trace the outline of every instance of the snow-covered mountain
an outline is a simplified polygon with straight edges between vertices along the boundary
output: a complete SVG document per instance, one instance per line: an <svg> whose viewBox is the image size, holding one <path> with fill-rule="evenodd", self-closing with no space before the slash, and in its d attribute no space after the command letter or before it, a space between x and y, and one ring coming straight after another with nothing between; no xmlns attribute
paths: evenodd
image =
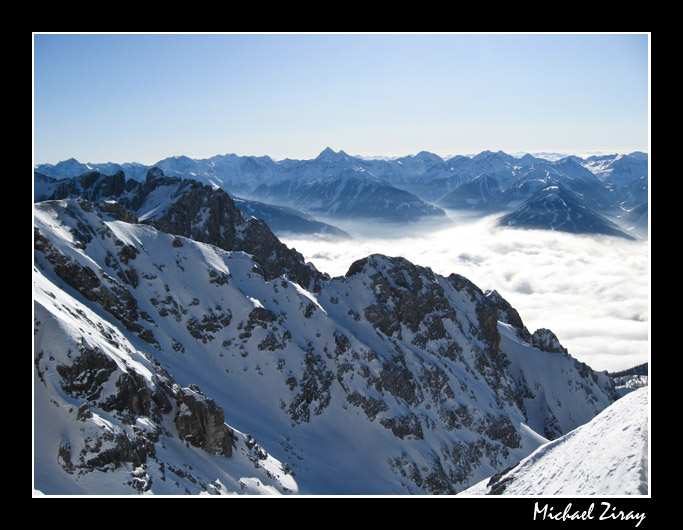
<svg viewBox="0 0 683 530"><path fill-rule="evenodd" d="M634 239L632 236L621 230L618 226L589 208L572 192L557 186L549 186L542 189L531 198L509 214L501 216L497 221L498 225L516 228L550 229L580 234L599 234Z"/></svg>
<svg viewBox="0 0 683 530"><path fill-rule="evenodd" d="M439 203L447 208L457 210L496 211L500 210L500 204L503 198L504 191L493 173L483 173L460 185L454 190L441 197Z"/></svg>
<svg viewBox="0 0 683 530"><path fill-rule="evenodd" d="M648 154L640 152L635 152L625 155L613 155L593 156L579 162L592 172L599 180L617 191L624 187L628 187L635 183L644 183L646 189L647 185L648 169Z"/></svg>
<svg viewBox="0 0 683 530"><path fill-rule="evenodd" d="M73 158L53 164L40 164L35 167L36 171L57 180L66 179L85 174L95 172L108 175L112 175L119 172L124 172L128 178L138 180L144 179L146 174L150 167L143 164L134 162L119 164L110 162L102 163L84 163L80 162L74 158Z"/></svg>
<svg viewBox="0 0 683 530"><path fill-rule="evenodd" d="M231 154L213 156L207 159L194 159L184 156L170 157L153 164L159 168L168 176L193 179L213 186L222 188L232 195L249 197L254 189L265 182L274 182L282 178L286 178L284 167L279 163L266 156L240 156Z"/></svg>
<svg viewBox="0 0 683 530"><path fill-rule="evenodd" d="M242 251L253 255L267 279L287 273L303 286L315 290L322 275L311 265L305 264L302 256L294 250L286 247L272 232L264 221L241 211L230 196L220 188L215 188L193 180L165 176L159 168L151 168L144 181L127 180L122 172L109 176L96 173L88 173L79 177L54 182L48 181L48 186L36 185L34 194L41 199L58 199L70 197L81 197L93 201L114 201L118 208L124 208L138 221L152 225L166 232L187 237L232 251Z"/></svg>
<svg viewBox="0 0 683 530"><path fill-rule="evenodd" d="M637 237L647 237L647 215L636 218L639 212L647 211L648 193L648 155L643 153L582 158L574 156L541 158L530 155L515 156L499 151L485 151L473 156L458 155L448 159L423 151L415 155L391 159L367 159L351 156L341 150L336 152L328 147L314 159L273 161L270 157L219 155L203 160L182 156L166 158L155 165L167 175L193 179L247 199L294 208L313 215L347 221L361 218L385 221L412 222L425 219L444 219L444 209L461 209L506 214L532 200L538 192L550 186L557 186L574 194L583 207L616 223ZM73 177L93 169L103 174L124 171L128 179L145 180L141 165L81 164L72 159L58 164L37 166L36 171L56 178ZM538 225L538 228L553 229L557 227Z"/></svg>
<svg viewBox="0 0 683 530"><path fill-rule="evenodd" d="M426 202L409 192L389 184L364 169L356 168L349 168L333 174L311 180L307 179L297 179L289 180L273 185L262 185L253 192L267 202L286 205L309 212L324 219L364 221L372 220L383 222L408 223L425 219L442 219L445 223L447 219L444 211Z"/></svg>
<svg viewBox="0 0 683 530"><path fill-rule="evenodd" d="M350 235L339 228L324 222L318 221L311 216L295 209L265 203L258 201L249 200L232 197L236 205L241 211L265 221L274 233L279 237L294 234L304 234L333 239L351 239Z"/></svg>
<svg viewBox="0 0 683 530"><path fill-rule="evenodd" d="M582 496L587 495L611 496L647 495L649 491L649 388L643 387L630 392L602 412L588 423L553 441L543 445L514 467L461 492L461 496L482 495Z"/></svg>
<svg viewBox="0 0 683 530"><path fill-rule="evenodd" d="M494 291L485 293L461 275L441 276L401 258L373 255L355 262L344 277L329 278L279 242L263 222L242 213L224 191L202 183L166 177L156 168L142 182L126 181L123 175L76 180L61 198L34 204L34 488L46 494L242 494L454 494L506 469L545 444L588 422L619 398L611 378L572 358L549 330L527 331L515 310Z"/></svg>

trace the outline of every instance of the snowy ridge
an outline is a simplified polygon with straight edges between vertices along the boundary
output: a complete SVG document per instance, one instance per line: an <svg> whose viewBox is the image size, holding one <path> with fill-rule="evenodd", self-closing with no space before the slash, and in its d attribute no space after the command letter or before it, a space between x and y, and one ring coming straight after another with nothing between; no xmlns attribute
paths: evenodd
<svg viewBox="0 0 683 530"><path fill-rule="evenodd" d="M462 496L494 494L500 495L571 496L599 495L604 496L631 495L647 495L649 490L649 450L648 446L649 414L649 389L642 387L627 394L586 424L557 439L542 446L512 469L480 483L462 492Z"/></svg>
<svg viewBox="0 0 683 530"><path fill-rule="evenodd" d="M228 250L140 223L114 203L67 197L34 205L34 240L35 488L46 494L223 494L238 493L327 494L453 494L511 466L550 439L556 438L595 416L617 398L611 379L559 351L542 351L499 320L501 299L494 300L457 273L444 277L401 258L373 255L354 263L344 278L315 277L316 291L299 282L283 267L264 270L263 261L243 251ZM165 215L196 211L196 234L205 235L211 211L198 207L218 201L225 212L231 206L219 191L192 187L194 195L179 195L187 209L167 204ZM236 214L223 218L244 227L251 221Z"/></svg>

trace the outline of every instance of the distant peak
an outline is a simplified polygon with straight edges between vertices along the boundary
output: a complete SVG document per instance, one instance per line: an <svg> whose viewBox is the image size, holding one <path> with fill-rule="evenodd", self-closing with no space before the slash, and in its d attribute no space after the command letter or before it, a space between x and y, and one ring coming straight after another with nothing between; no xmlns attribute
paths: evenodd
<svg viewBox="0 0 683 530"><path fill-rule="evenodd" d="M507 160L513 158L512 156L508 154L501 150L495 152L490 150L486 150L473 157L473 160L479 160L489 158L496 158L503 159Z"/></svg>
<svg viewBox="0 0 683 530"><path fill-rule="evenodd" d="M330 147L326 147L318 156L318 158L322 157L326 157L331 156L336 154Z"/></svg>
<svg viewBox="0 0 683 530"><path fill-rule="evenodd" d="M428 151L421 151L419 152L413 157L417 159L428 160L443 160L440 156L435 154Z"/></svg>
<svg viewBox="0 0 683 530"><path fill-rule="evenodd" d="M317 160L336 160L344 158L348 158L348 155L342 150L336 152L329 147L327 147L318 155Z"/></svg>

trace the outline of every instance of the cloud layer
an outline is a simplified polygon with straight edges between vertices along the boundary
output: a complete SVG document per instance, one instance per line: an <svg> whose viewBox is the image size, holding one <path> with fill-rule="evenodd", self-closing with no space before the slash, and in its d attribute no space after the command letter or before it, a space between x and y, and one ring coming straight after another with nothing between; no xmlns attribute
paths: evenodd
<svg viewBox="0 0 683 530"><path fill-rule="evenodd" d="M389 237L361 236L359 227L342 226L356 236L353 241L343 242L285 237L280 238L289 246L295 248L319 269L333 276L344 275L353 261L374 253L404 257L416 264L428 267L442 275L457 273L467 277L483 290L496 290L516 308L530 331L543 327L551 329L574 357L595 369L617 371L649 361L650 264L648 243L603 236L582 236L557 232L504 229L493 226L492 217L474 221L460 221L452 228L403 237L393 232Z"/></svg>

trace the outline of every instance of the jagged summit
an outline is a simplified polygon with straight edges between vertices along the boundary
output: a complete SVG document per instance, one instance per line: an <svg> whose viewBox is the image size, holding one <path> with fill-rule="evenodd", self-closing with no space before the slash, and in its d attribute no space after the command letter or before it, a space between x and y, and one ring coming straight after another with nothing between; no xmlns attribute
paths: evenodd
<svg viewBox="0 0 683 530"><path fill-rule="evenodd" d="M316 158L316 160L321 161L337 161L343 159L348 159L349 155L342 150L336 152L332 149L330 147L326 147Z"/></svg>
<svg viewBox="0 0 683 530"><path fill-rule="evenodd" d="M145 180L148 183L153 183L155 180L162 179L165 177L164 173L162 169L156 166L154 166L148 170Z"/></svg>
<svg viewBox="0 0 683 530"><path fill-rule="evenodd" d="M486 150L472 157L473 161L490 160L494 160L496 159L506 161L511 161L515 158L501 150L496 151Z"/></svg>

